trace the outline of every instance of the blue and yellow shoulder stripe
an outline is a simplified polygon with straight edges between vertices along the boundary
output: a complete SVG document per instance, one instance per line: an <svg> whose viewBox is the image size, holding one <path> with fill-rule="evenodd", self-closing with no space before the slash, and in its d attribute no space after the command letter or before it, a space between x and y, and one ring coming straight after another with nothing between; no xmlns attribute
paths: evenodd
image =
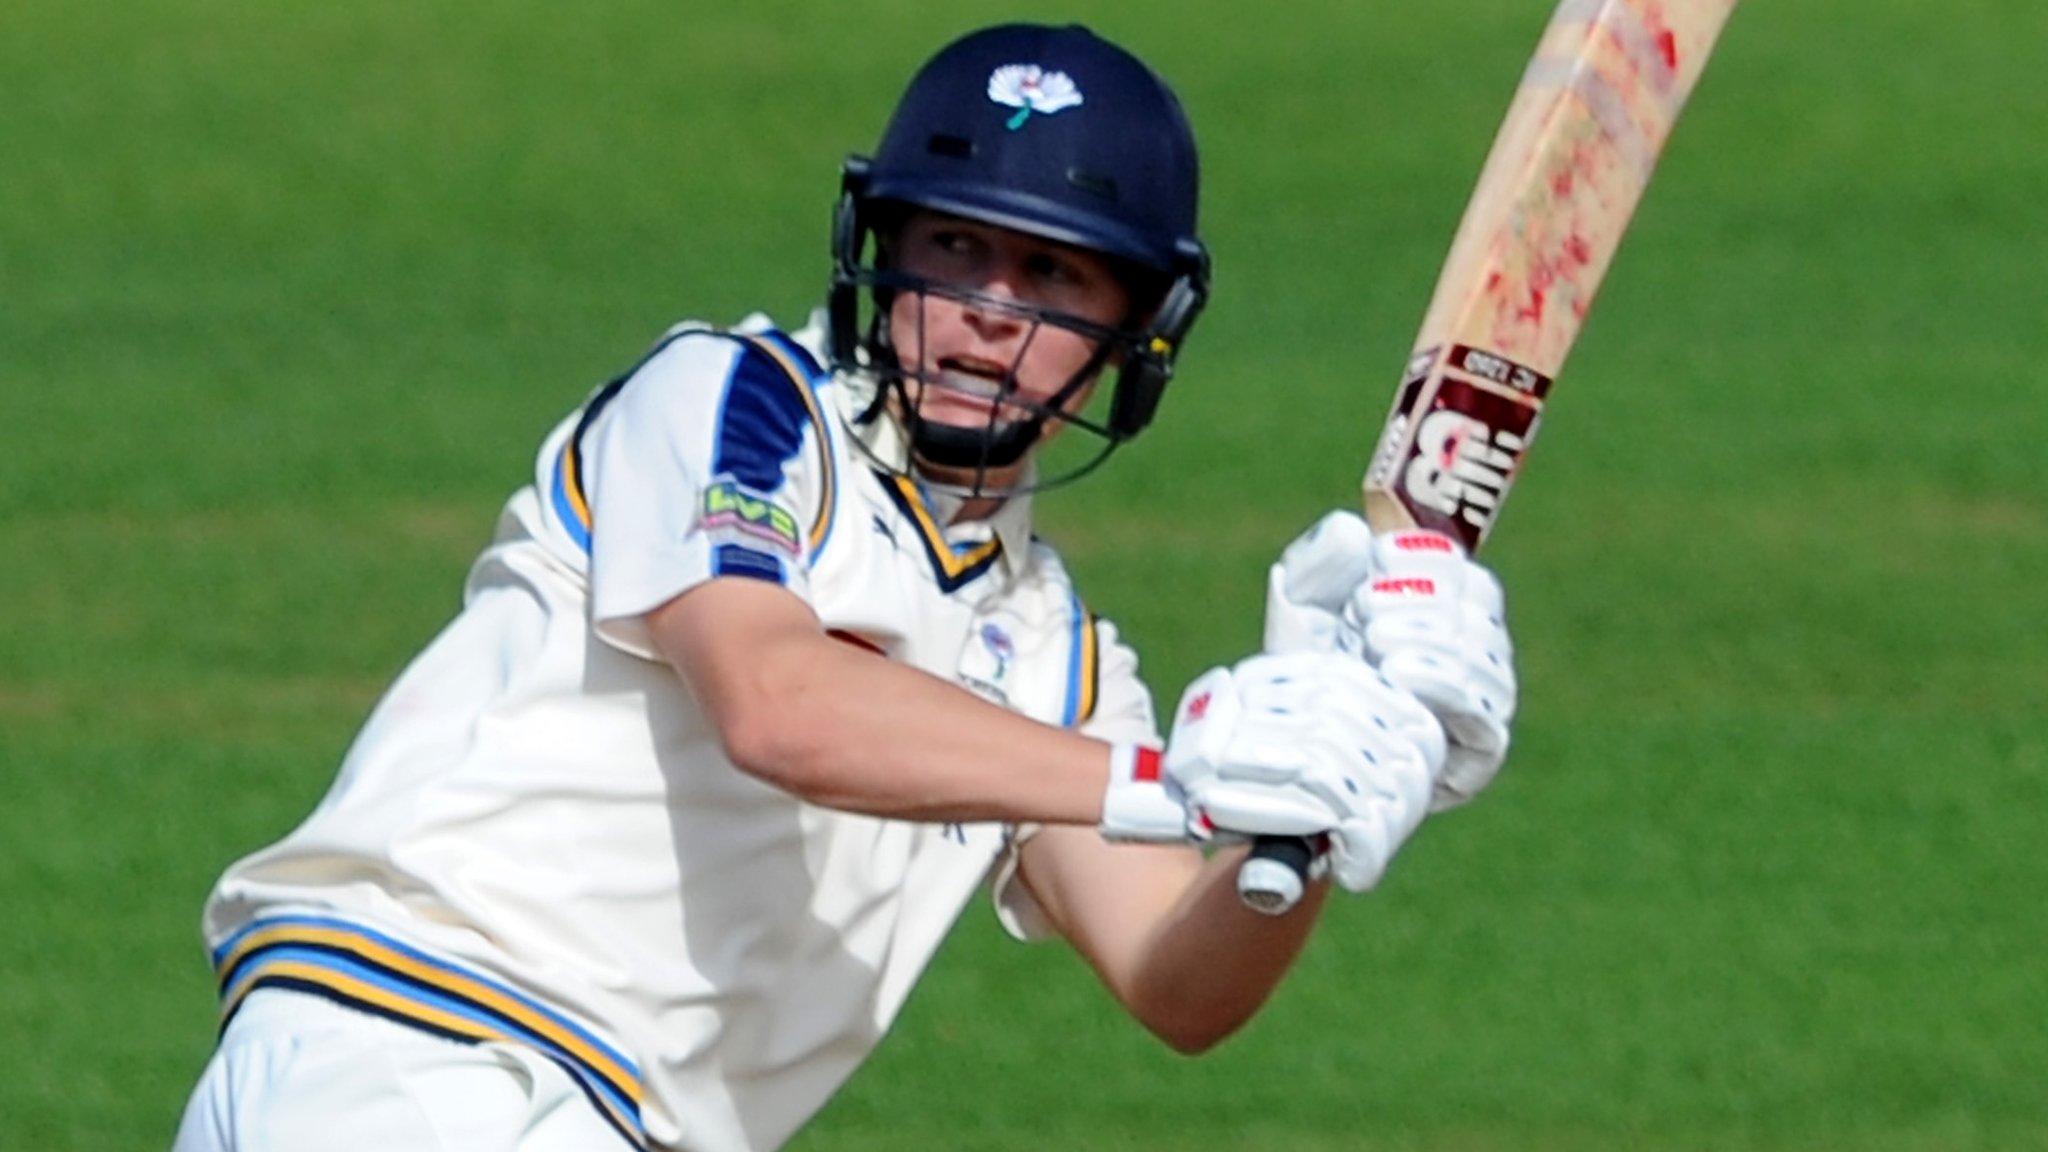
<svg viewBox="0 0 2048 1152"><path fill-rule="evenodd" d="M584 436L598 417L642 367L675 342L692 336L733 341L740 346L729 370L718 405L711 472L729 478L744 490L773 494L783 486L783 468L801 447L806 426L814 429L819 472L818 508L803 536L807 556L815 559L830 539L837 504L834 429L818 393L830 376L809 352L779 330L753 334L693 328L670 334L632 369L599 388L584 405L551 470L550 501L559 521L581 550L589 554L594 514L587 496L583 460ZM781 578L777 558L739 544L724 544L719 548L714 571Z"/></svg>
<svg viewBox="0 0 2048 1152"><path fill-rule="evenodd" d="M536 1050L569 1073L599 1113L632 1147L645 1149L648 1141L639 1115L644 1096L641 1072L633 1061L589 1027L502 982L368 928L339 918L294 915L260 918L231 935L213 953L221 1003L221 1027L224 1031L249 993L265 986L307 993L461 1043L514 1043Z"/></svg>

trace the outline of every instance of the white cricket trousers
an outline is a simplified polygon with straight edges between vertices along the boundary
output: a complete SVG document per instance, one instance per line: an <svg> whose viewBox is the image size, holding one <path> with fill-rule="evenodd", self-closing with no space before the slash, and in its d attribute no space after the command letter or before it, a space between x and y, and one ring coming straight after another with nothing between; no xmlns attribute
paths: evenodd
<svg viewBox="0 0 2048 1152"><path fill-rule="evenodd" d="M282 989L258 989L243 1003L204 1072L184 1114L172 1152L621 1152L631 1148L598 1114L569 1075L536 1051L512 1045L457 1043L310 995Z"/></svg>

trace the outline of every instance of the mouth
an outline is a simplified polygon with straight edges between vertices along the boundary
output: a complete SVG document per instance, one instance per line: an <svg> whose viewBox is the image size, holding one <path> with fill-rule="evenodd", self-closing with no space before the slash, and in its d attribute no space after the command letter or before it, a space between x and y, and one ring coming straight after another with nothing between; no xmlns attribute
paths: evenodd
<svg viewBox="0 0 2048 1152"><path fill-rule="evenodd" d="M990 398L1013 387L1007 366L988 359L969 356L944 356L937 362L938 382L944 387L979 398Z"/></svg>
<svg viewBox="0 0 2048 1152"><path fill-rule="evenodd" d="M926 379L922 407L928 417L944 419L949 412L956 418L984 419L999 408L1009 411L1002 399L1017 388L1007 366L995 361L973 356L943 356L936 362L934 371Z"/></svg>

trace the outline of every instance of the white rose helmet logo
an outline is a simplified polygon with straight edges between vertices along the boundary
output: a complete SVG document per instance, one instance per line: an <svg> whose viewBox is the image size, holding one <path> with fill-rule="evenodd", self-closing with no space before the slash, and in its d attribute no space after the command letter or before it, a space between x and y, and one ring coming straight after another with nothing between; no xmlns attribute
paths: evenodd
<svg viewBox="0 0 2048 1152"><path fill-rule="evenodd" d="M1012 64L997 68L990 76L987 93L990 100L1000 105L1017 108L1018 112L1006 122L1006 127L1013 131L1020 129L1033 113L1051 114L1083 103L1083 97L1072 79L1063 72L1046 70L1037 65Z"/></svg>

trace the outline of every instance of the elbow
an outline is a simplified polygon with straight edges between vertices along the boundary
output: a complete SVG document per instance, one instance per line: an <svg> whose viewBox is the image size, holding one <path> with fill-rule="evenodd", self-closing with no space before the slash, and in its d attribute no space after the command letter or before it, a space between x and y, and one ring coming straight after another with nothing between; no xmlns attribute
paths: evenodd
<svg viewBox="0 0 2048 1152"><path fill-rule="evenodd" d="M727 707L713 719L722 749L733 765L749 775L779 785L791 774L785 767L791 759L790 741L770 713L772 709L751 704Z"/></svg>
<svg viewBox="0 0 2048 1152"><path fill-rule="evenodd" d="M1189 1057L1201 1056L1214 1049L1238 1030L1243 1021L1236 1020L1221 1022L1186 1020L1147 1021L1145 1025L1151 1033L1178 1055Z"/></svg>
<svg viewBox="0 0 2048 1152"><path fill-rule="evenodd" d="M655 646L677 673L683 690L699 708L724 758L745 774L806 799L814 781L837 760L845 711L832 677L837 644L825 636L810 609L781 588L743 579L711 581L685 592L647 615Z"/></svg>
<svg viewBox="0 0 2048 1152"><path fill-rule="evenodd" d="M1144 1027L1174 1052L1183 1056L1199 1056L1211 1051L1237 1032L1250 1018L1251 1012L1220 1003L1191 1003L1185 1000L1162 998L1148 1001L1141 1000L1130 1004L1132 1012Z"/></svg>
<svg viewBox="0 0 2048 1152"><path fill-rule="evenodd" d="M765 701L726 709L715 721L722 749L732 764L746 774L785 791L807 798L816 773L811 766L813 759L807 724Z"/></svg>
<svg viewBox="0 0 2048 1152"><path fill-rule="evenodd" d="M742 772L782 791L813 802L825 802L832 791L832 768L839 758L841 738L833 733L829 702L818 699L800 680L761 678L741 692L727 694L710 716L727 759Z"/></svg>

